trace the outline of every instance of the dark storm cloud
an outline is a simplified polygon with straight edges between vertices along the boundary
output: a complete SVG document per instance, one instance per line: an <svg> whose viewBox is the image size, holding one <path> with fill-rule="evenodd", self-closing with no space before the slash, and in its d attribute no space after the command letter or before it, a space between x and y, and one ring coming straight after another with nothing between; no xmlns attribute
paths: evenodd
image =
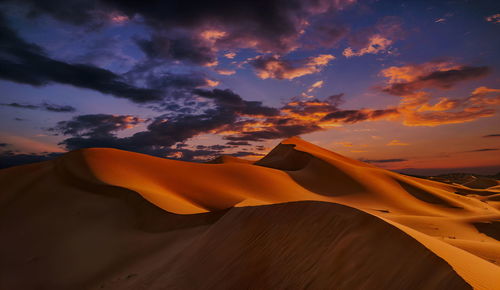
<svg viewBox="0 0 500 290"><path fill-rule="evenodd" d="M49 131L60 133L70 137L59 143L69 150L93 147L108 147L165 157L197 158L216 154L234 146L248 146L250 141L257 141L286 138L298 135L324 130L323 125L333 123L350 123L365 120L373 120L395 112L394 109L380 110L342 110L337 107L341 102L342 94L332 95L324 100L312 99L305 101L294 99L279 109L265 106L260 102L251 102L243 100L239 95L230 90L211 89L213 90L195 89L192 93L202 99L206 99L198 112L194 113L190 112L172 111L150 120L143 120L133 116L123 115L108 115L102 114L77 116L70 120L60 122ZM223 138L228 141L226 145L217 145L211 146L199 145L196 150L202 150L197 153L183 146L174 146L181 144L196 136L208 133L225 133ZM145 130L126 137L117 137L118 132L134 126L142 122L149 122ZM332 115L325 122L324 117L333 112L337 113L336 120ZM358 117L362 113L364 118Z"/></svg>
<svg viewBox="0 0 500 290"><path fill-rule="evenodd" d="M104 94L110 94L118 97L125 98L139 103L162 100L162 91L143 88L138 88L126 83L123 77L108 70L102 69L94 66L81 64L71 64L56 60L47 56L41 47L27 42L22 39L9 27L0 13L0 78L19 83L28 84L34 86L43 86L52 83L58 83L71 85L77 87L90 89L98 91Z"/></svg>
<svg viewBox="0 0 500 290"><path fill-rule="evenodd" d="M76 110L77 109L72 106L66 105L60 105L48 103L45 102L39 105L26 104L22 104L14 102L12 103L6 103L0 104L0 105L5 106L24 109L41 109L53 112L75 112Z"/></svg>
<svg viewBox="0 0 500 290"><path fill-rule="evenodd" d="M224 139L232 141L260 141L270 139L282 139L290 137L322 130L322 128L316 124L313 123L309 124L296 124L274 125L269 127L262 130L256 131L242 132L236 135L223 137Z"/></svg>
<svg viewBox="0 0 500 290"><path fill-rule="evenodd" d="M60 105L48 103L44 103L40 106L44 109L48 111L57 112L75 112L76 110L76 108L72 106L68 105Z"/></svg>
<svg viewBox="0 0 500 290"><path fill-rule="evenodd" d="M12 151L6 151L4 152L0 152L0 169L14 166L27 164L37 162L46 161L58 157L63 153L57 153L25 154L19 154Z"/></svg>
<svg viewBox="0 0 500 290"><path fill-rule="evenodd" d="M411 94L419 90L426 88L432 88L447 89L452 87L458 83L467 80L479 78L489 74L492 70L486 66L481 66L477 67L473 66L460 66L460 67L444 70L436 70L426 74L417 77L415 80L407 82L401 82L395 83L383 89L384 92L399 96Z"/></svg>
<svg viewBox="0 0 500 290"><path fill-rule="evenodd" d="M344 123L356 123L362 121L373 119L377 119L392 115L397 115L398 113L397 109L393 108L378 110L338 110L334 112L330 113L323 118L324 121L331 120L340 120Z"/></svg>
<svg viewBox="0 0 500 290"><path fill-rule="evenodd" d="M227 145L238 146L250 146L251 144L249 142L245 141L230 141L226 143Z"/></svg>
<svg viewBox="0 0 500 290"><path fill-rule="evenodd" d="M22 104L14 102L12 103L4 103L0 104L0 105L5 106L16 108L27 109L37 109L40 107L36 105L26 104Z"/></svg>
<svg viewBox="0 0 500 290"><path fill-rule="evenodd" d="M245 101L237 94L228 89L224 90L217 89L209 90L204 90L198 89L193 91L197 95L214 101L216 105L227 110L230 110L239 113L243 115L256 116L275 116L279 115L280 111L278 109L265 106L262 105L262 102L254 101Z"/></svg>
<svg viewBox="0 0 500 290"><path fill-rule="evenodd" d="M406 159L379 159L375 160L365 159L359 159L360 161L368 163L386 163L403 162L408 160Z"/></svg>
<svg viewBox="0 0 500 290"><path fill-rule="evenodd" d="M247 151L239 151L234 153L228 154L235 157L239 157L256 156L265 156L265 154L261 154Z"/></svg>
<svg viewBox="0 0 500 290"><path fill-rule="evenodd" d="M161 35L139 43L145 52L152 55L182 60L189 60L195 63L206 62L214 57L210 49L206 50L198 34L204 29L216 28L226 33L214 41L213 46L222 49L251 47L261 51L288 52L296 48L299 39L308 19L312 16L324 14L331 16L324 19L332 19L333 14L328 14L354 3L348 0L330 1L282 0L242 0L184 1L180 0L168 1L147 1L91 0L87 1L75 0L66 1L64 5L57 1L19 0L21 1L5 1L18 4L23 3L29 7L31 15L48 14L59 20L78 25L88 25L95 27L111 21L113 13L126 16L131 19L138 15L140 20L154 29L155 33ZM338 24L323 21L318 29L322 40L333 44L338 34L344 33ZM183 31L184 38L175 37L179 30Z"/></svg>
<svg viewBox="0 0 500 290"><path fill-rule="evenodd" d="M258 1L250 0L182 1L161 1L138 2L109 0L105 2L112 5L129 16L140 14L150 25L158 30L165 30L165 28L173 28L196 29L213 26L219 27L227 34L217 41L217 45L223 47L243 47L252 45L261 50L286 51L293 49L295 42L300 35L304 22L309 16L333 10L347 5L350 1L331 1L275 0Z"/></svg>
<svg viewBox="0 0 500 290"><path fill-rule="evenodd" d="M193 157L198 155L183 149L171 149L170 147L176 143L185 141L194 136L213 130L230 123L235 120L235 115L229 114L225 114L224 110L216 111L207 110L206 113L198 115L183 115L168 119L161 117L156 118L147 126L147 130L136 133L128 137L118 137L114 134L119 130L125 129L125 126L117 126L118 129L114 128L114 121L94 124L88 124L88 122L79 123L78 120L87 119L87 115L80 116L69 122L60 124L51 130L60 132L67 135L74 136L64 140L61 144L69 150L94 147L108 147L137 152L164 157L173 152L183 152ZM115 118L126 119L131 116L119 116L103 115L102 119L109 120ZM219 151L223 148L216 147L207 149L211 151Z"/></svg>
<svg viewBox="0 0 500 290"><path fill-rule="evenodd" d="M234 131L240 130L242 125L253 124L257 120L249 119L240 122L240 117L249 116L258 116L262 118L268 118L268 127L256 132L244 132L235 136L228 136L224 138L230 141L250 141L283 138L321 130L321 127L313 123L305 123L297 124L291 119L279 119L280 110L264 106L259 102L252 102L244 101L240 96L229 90L195 90L196 95L213 101L214 107L207 109L199 114L162 115L151 121L146 130L136 133L131 136L119 138L114 134L142 121L136 117L113 115L83 115L75 117L71 120L59 122L51 131L58 132L72 137L66 139L61 143L69 150L92 147L110 147L160 156L173 152L170 147L177 143L185 141L197 135L219 130ZM229 144L215 147L197 148L201 150L219 151L229 148ZM248 143L234 143L242 145Z"/></svg>
<svg viewBox="0 0 500 290"><path fill-rule="evenodd" d="M198 39L192 36L184 35L179 36L159 35L154 35L149 39L140 39L136 40L137 44L146 55L148 58L155 59L163 59L187 61L194 64L200 65L204 65L212 63L215 61L215 53L212 48L206 45Z"/></svg>
<svg viewBox="0 0 500 290"><path fill-rule="evenodd" d="M88 115L83 115L77 116L68 121L59 121L56 126L50 130L65 135L69 135L81 137L83 136L92 137L103 137L112 136L115 132L129 128L130 128L144 121L136 117L128 115L119 115L97 114L92 114Z"/></svg>
<svg viewBox="0 0 500 290"><path fill-rule="evenodd" d="M207 109L202 114L191 114L165 115L157 117L147 126L147 130L136 133L129 137L120 138L115 136L116 132L123 130L144 121L136 117L125 115L109 115L103 114L78 116L69 121L59 122L56 127L49 130L60 133L65 135L72 136L61 143L69 150L92 147L109 147L162 156L171 151L170 147L176 143L183 142L195 136L225 127L231 127L238 119L239 115L257 115L274 116L280 112L276 109L265 107L259 102L249 102L242 100L240 96L229 90L216 90L197 90L195 94L214 101L216 107ZM210 150L221 150L228 147L220 145L224 147L209 147Z"/></svg>
<svg viewBox="0 0 500 290"><path fill-rule="evenodd" d="M28 8L28 17L35 17L44 14L48 14L56 19L73 24L77 25L102 23L102 19L99 19L101 15L97 12L101 9L98 1L92 0L82 0L66 1L64 6L60 1L54 0L41 0L43 1L35 0L4 0L0 2L20 4L25 4Z"/></svg>
<svg viewBox="0 0 500 290"><path fill-rule="evenodd" d="M350 30L347 26L335 20L335 15L326 14L312 21L310 26L307 29L301 40L305 48L311 49L320 48L331 48L337 46L340 41L347 36Z"/></svg>
<svg viewBox="0 0 500 290"><path fill-rule="evenodd" d="M343 98L344 94L342 93L340 94L332 95L328 97L323 101L318 99L302 100L295 98L290 102L289 102L282 107L282 111L286 111L303 116L306 116L317 113L328 113L338 111L338 106L343 102Z"/></svg>
<svg viewBox="0 0 500 290"><path fill-rule="evenodd" d="M292 100L280 108L280 114L276 116L269 116L255 129L255 121L249 120L233 124L233 128L236 128L240 133L223 137L231 141L260 141L270 139L276 139L285 138L310 133L317 131L324 130L324 126L328 126L334 124L354 123L364 121L372 121L396 116L400 113L393 108L378 110L367 109L353 110L345 110L337 108L342 102L342 94L336 94L321 100L316 98L312 99L302 100L298 98L292 98ZM241 128L252 128L253 130L246 130L238 129L238 125Z"/></svg>
<svg viewBox="0 0 500 290"><path fill-rule="evenodd" d="M491 134L483 136L485 138L496 137L500 137L500 134Z"/></svg>
<svg viewBox="0 0 500 290"><path fill-rule="evenodd" d="M216 151L221 151L225 149L230 148L230 146L222 145L198 145L197 144L196 149L208 149Z"/></svg>

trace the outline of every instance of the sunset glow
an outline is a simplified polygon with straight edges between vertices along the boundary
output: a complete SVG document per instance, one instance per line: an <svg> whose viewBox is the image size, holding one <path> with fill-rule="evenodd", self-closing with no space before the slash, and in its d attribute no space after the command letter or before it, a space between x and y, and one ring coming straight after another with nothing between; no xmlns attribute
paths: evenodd
<svg viewBox="0 0 500 290"><path fill-rule="evenodd" d="M221 2L213 3L213 7L171 7L167 4L136 5L113 0L109 3L79 4L69 12L56 5L45 6L33 1L3 1L2 6L0 59L4 65L0 75L1 97L0 158L27 160L53 157L55 153L90 147L109 147L182 160L208 160L223 154L253 158L263 155L281 139L297 136L354 159L367 160L390 169L424 172L442 168L489 173L500 171L500 139L499 34L498 5L495 1L349 1L294 1L269 7L266 17L253 5Z"/></svg>

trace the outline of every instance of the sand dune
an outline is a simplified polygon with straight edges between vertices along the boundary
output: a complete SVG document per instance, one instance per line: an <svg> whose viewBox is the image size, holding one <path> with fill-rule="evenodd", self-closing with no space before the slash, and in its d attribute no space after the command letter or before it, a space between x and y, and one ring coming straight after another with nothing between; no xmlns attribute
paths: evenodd
<svg viewBox="0 0 500 290"><path fill-rule="evenodd" d="M0 170L0 221L0 289L230 289L241 287L260 289L300 288L329 289L500 289L500 244L498 240L500 213L500 191L497 184L481 189L406 176L341 156L295 137L282 142L264 158L255 163L225 156L210 163L193 163L170 160L112 149L89 149L71 152L51 161Z"/></svg>

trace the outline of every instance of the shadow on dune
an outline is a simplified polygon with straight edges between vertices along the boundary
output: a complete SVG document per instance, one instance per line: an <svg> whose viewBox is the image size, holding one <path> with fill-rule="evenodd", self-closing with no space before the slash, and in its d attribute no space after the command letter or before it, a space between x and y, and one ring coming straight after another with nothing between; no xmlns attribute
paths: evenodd
<svg viewBox="0 0 500 290"><path fill-rule="evenodd" d="M406 192L410 194L414 197L422 201L433 204L439 205L450 208L455 208L459 209L462 207L458 207L452 204L446 200L441 198L436 195L430 193L426 190L416 186L404 181L398 179L394 179Z"/></svg>
<svg viewBox="0 0 500 290"><path fill-rule="evenodd" d="M296 150L294 144L280 144L271 151L270 153L260 160L254 163L256 165L282 170L286 172L293 180L306 189L315 193L327 196L339 196L366 191L366 188L358 181L338 168L308 153Z"/></svg>
<svg viewBox="0 0 500 290"><path fill-rule="evenodd" d="M494 222L489 222L473 223L477 230L482 233L498 241L500 241L500 221L492 221Z"/></svg>
<svg viewBox="0 0 500 290"><path fill-rule="evenodd" d="M0 289L236 289L241 287L255 289L326 289L471 289L470 285L443 259L401 230L377 217L344 205L313 201L305 201L237 208L201 214L181 215L167 212L150 203L133 191L101 183L92 173L80 151L37 167L25 167L22 176L16 171L2 171L0 179L5 185L5 198L0 199L0 253ZM340 170L310 155L290 151L287 158L274 160L272 165L293 169L287 171L300 185L325 194L342 194L343 187L360 190L362 186ZM340 180L340 186L331 180Z"/></svg>
<svg viewBox="0 0 500 290"><path fill-rule="evenodd" d="M103 183L97 178L93 174L86 161L81 151L75 151L71 157L70 164L67 164L68 160L61 158L54 160L55 164L55 170L61 181L70 186L92 194L96 194L116 199L124 203L134 211L136 225L138 229L149 232L161 232L193 227L211 224L215 222L225 214L227 210L212 211L200 214L182 215L168 212L158 207L145 199L138 193L129 189L110 185Z"/></svg>

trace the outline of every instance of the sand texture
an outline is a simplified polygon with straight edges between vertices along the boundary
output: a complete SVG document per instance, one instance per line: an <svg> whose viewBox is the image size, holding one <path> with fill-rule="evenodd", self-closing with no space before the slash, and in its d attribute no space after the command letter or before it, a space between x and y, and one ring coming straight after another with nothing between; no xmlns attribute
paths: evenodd
<svg viewBox="0 0 500 290"><path fill-rule="evenodd" d="M0 289L327 289L500 289L500 190L498 182L472 180L469 184L445 183L402 175L342 156L294 137L283 141L264 158L254 163L233 157L222 157L209 163L192 163L165 159L113 149L94 148L70 152L54 160L0 170Z"/></svg>

